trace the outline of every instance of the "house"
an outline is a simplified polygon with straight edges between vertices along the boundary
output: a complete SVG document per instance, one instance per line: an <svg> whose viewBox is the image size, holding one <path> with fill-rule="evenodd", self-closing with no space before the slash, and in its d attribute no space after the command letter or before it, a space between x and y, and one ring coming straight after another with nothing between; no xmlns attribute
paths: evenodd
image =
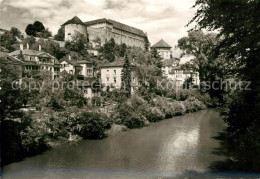
<svg viewBox="0 0 260 179"><path fill-rule="evenodd" d="M24 70L26 74L27 72L27 76L31 76L34 72L35 74L41 71L43 71L50 72L52 79L55 79L59 77L60 68L60 64L57 59L48 53L41 50L41 45L39 45L39 50L33 50L29 49L29 44L27 44L27 49L25 49L24 50L23 45L21 42L20 46L20 50L12 51L14 52L9 53L9 56L20 59L23 63L24 61Z"/></svg>
<svg viewBox="0 0 260 179"><path fill-rule="evenodd" d="M101 82L103 86L105 86L104 90L110 90L117 89L121 89L122 85L122 78L121 78L124 62L124 60L116 60L115 62L109 63L101 66ZM131 87L131 92L134 93L134 92L138 87L138 81L137 77L135 73L135 66L132 62L131 65L131 76L132 80Z"/></svg>
<svg viewBox="0 0 260 179"><path fill-rule="evenodd" d="M161 40L152 46L151 45L151 49L156 49L159 54L162 57L160 58L167 59L171 59L172 57L172 53L171 49L172 47L162 39Z"/></svg>
<svg viewBox="0 0 260 179"><path fill-rule="evenodd" d="M175 66L177 67L173 67L171 71L170 71L168 76L166 77L169 79L175 81L177 86L180 87L182 87L184 83L187 79L191 77L192 79L192 83L195 85L199 85L200 82L199 77L199 73L189 69L183 69L179 66Z"/></svg>
<svg viewBox="0 0 260 179"><path fill-rule="evenodd" d="M71 55L70 55L66 57L61 59L60 61L61 67L61 72L64 71L65 71L70 74L75 75L78 77L85 78L90 78L94 77L94 71L92 62L90 62L86 60L78 60L72 59Z"/></svg>
<svg viewBox="0 0 260 179"><path fill-rule="evenodd" d="M168 76L169 74L173 69L174 68L178 66L179 66L179 64L180 60L177 58L172 58L170 59L163 59L162 62L162 72L163 76L169 77Z"/></svg>
<svg viewBox="0 0 260 179"><path fill-rule="evenodd" d="M92 104L96 105L96 102L99 101L100 101L101 95L101 85L97 78L84 78L86 79L77 81L77 86L79 90L80 88L82 92L85 99L86 98L87 100L87 104L91 105Z"/></svg>
<svg viewBox="0 0 260 179"><path fill-rule="evenodd" d="M61 72L65 71L69 74L73 75L77 75L75 76L79 75L82 70L83 67L74 60L72 60L70 55L64 58L60 59L61 68L60 70Z"/></svg>
<svg viewBox="0 0 260 179"><path fill-rule="evenodd" d="M182 87L184 82L189 78L191 77L192 79L192 83L195 85L199 85L200 82L199 77L199 73L189 69L183 69L179 64L180 60L177 58L173 58L169 59L164 59L162 62L162 72L163 76L173 81L175 81L177 86Z"/></svg>

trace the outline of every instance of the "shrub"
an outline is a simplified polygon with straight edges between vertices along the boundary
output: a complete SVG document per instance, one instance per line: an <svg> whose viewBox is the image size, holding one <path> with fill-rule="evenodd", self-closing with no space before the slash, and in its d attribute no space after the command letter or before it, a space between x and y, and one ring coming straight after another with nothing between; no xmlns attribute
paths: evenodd
<svg viewBox="0 0 260 179"><path fill-rule="evenodd" d="M80 134L83 138L96 139L102 138L106 137L106 130L110 129L111 125L111 121L104 115L100 113L92 112L84 112L80 118L80 123L81 127Z"/></svg>
<svg viewBox="0 0 260 179"><path fill-rule="evenodd" d="M130 114L132 115L125 117L127 118L122 119L122 124L126 125L127 127L131 129L134 128L139 128L145 126L145 124L146 118L140 114L132 113Z"/></svg>
<svg viewBox="0 0 260 179"><path fill-rule="evenodd" d="M161 110L159 108L155 107L149 107L145 112L145 114L144 115L149 122L157 122L164 119L165 117L165 116Z"/></svg>
<svg viewBox="0 0 260 179"><path fill-rule="evenodd" d="M174 116L181 115L183 115L184 114L186 110L185 107L181 102L176 101L174 102L173 102L169 105L171 105L171 108L174 114Z"/></svg>

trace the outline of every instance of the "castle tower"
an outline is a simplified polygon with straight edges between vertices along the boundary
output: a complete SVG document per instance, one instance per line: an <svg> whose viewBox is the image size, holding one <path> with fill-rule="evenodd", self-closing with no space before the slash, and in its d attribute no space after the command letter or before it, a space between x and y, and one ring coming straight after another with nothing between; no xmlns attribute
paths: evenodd
<svg viewBox="0 0 260 179"><path fill-rule="evenodd" d="M66 22L61 26L64 26L65 28L65 41L71 41L73 40L73 36L74 36L78 33L84 34L87 38L87 28L85 24L76 16Z"/></svg>
<svg viewBox="0 0 260 179"><path fill-rule="evenodd" d="M164 59L170 59L172 54L171 48L172 48L171 46L162 39L160 41L155 44L150 48L155 49L156 49L160 56Z"/></svg>

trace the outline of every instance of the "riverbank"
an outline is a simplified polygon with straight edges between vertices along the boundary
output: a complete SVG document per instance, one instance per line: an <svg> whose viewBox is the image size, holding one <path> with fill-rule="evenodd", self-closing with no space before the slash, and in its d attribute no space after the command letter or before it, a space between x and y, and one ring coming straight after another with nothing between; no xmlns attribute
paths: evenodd
<svg viewBox="0 0 260 179"><path fill-rule="evenodd" d="M14 120L5 120L0 124L6 129L2 133L2 151L3 153L2 164L7 164L21 159L27 156L38 154L49 148L52 148L68 142L78 141L82 139L101 139L109 135L115 135L118 131L147 126L152 122L157 122L169 118L187 113L196 111L207 108L207 105L203 102L194 97L190 97L183 101L177 101L172 99L159 96L154 97L151 101L147 101L139 96L135 95L122 103L112 112L105 114L98 108L77 108L75 107L69 108L65 111L54 111L48 108L37 111L28 111L22 118Z"/></svg>
<svg viewBox="0 0 260 179"><path fill-rule="evenodd" d="M184 177L192 178L196 172L202 173L209 172L208 167L212 162L222 160L221 156L215 155L211 152L219 146L219 142L210 137L217 135L225 127L221 118L216 110L212 109L206 109L165 120L155 123L150 123L149 126L137 129L132 129L125 132L119 132L112 134L102 140L83 140L58 146L39 155L27 158L22 161L13 163L2 168L3 178L24 178L28 179L39 178L112 178L143 178L147 177L156 178L175 178L175 175L181 174L179 178ZM185 172L194 171L189 174ZM200 176L205 178L210 176Z"/></svg>

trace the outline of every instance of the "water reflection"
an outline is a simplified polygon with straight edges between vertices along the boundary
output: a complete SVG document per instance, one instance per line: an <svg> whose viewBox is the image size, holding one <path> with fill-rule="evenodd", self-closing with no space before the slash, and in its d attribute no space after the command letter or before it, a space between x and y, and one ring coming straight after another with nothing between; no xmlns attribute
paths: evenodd
<svg viewBox="0 0 260 179"><path fill-rule="evenodd" d="M225 127L217 112L210 109L162 121L141 129L134 129L114 135L102 140L86 140L71 144L61 146L37 156L28 158L23 161L11 164L3 168L4 178L25 178L29 179L40 178L126 178L163 177L168 177L189 176L192 172L199 176L206 176L210 163L217 160L223 160L224 158L220 156L212 154L212 150L219 146L218 141L211 138Z"/></svg>

